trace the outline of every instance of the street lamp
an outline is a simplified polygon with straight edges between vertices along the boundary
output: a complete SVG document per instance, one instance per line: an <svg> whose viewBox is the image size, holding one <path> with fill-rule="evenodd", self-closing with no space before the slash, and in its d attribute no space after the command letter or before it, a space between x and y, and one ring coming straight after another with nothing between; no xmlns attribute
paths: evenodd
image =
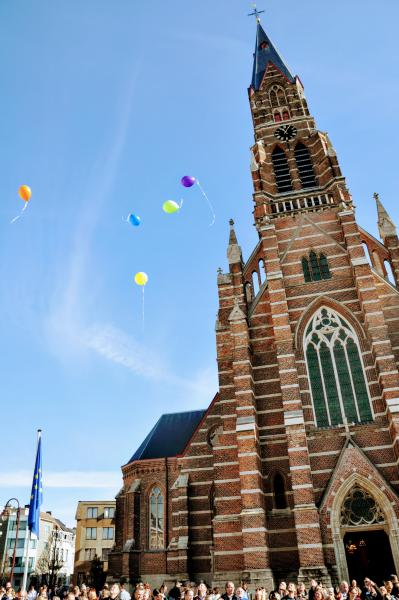
<svg viewBox="0 0 399 600"><path fill-rule="evenodd" d="M2 522L9 518L14 508L11 503L14 502L17 504L16 512L17 516L16 525L16 529L15 542L13 552L12 562L12 566L10 578L11 586L13 586L13 582L14 572L16 557L16 553L18 537L20 525L20 514L21 510L19 500L13 497L7 501L2 511L1 516ZM7 542L7 538L5 544L5 546Z"/></svg>

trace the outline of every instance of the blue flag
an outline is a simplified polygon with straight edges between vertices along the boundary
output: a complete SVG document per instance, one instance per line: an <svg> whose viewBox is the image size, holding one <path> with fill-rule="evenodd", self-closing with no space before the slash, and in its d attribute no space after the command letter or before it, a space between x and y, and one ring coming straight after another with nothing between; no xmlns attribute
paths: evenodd
<svg viewBox="0 0 399 600"><path fill-rule="evenodd" d="M40 508L43 499L42 480L42 464L41 441L41 433L39 433L38 445L32 486L29 509L28 522L29 530L35 534L39 539L40 515Z"/></svg>

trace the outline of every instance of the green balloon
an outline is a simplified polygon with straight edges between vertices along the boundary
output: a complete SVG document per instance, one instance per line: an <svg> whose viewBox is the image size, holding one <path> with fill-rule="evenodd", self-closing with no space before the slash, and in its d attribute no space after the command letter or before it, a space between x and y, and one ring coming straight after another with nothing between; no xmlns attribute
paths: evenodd
<svg viewBox="0 0 399 600"><path fill-rule="evenodd" d="M180 208L179 204L175 201L171 200L168 200L164 202L163 207L163 211L168 214L172 214L180 210Z"/></svg>

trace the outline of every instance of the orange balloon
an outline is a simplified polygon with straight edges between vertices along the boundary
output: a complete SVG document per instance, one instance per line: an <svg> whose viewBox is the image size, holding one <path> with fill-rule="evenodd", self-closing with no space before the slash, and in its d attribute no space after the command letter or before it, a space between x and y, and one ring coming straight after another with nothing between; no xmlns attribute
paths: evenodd
<svg viewBox="0 0 399 600"><path fill-rule="evenodd" d="M26 185L21 185L18 191L20 197L24 202L28 202L30 200L31 194L32 193L30 187Z"/></svg>

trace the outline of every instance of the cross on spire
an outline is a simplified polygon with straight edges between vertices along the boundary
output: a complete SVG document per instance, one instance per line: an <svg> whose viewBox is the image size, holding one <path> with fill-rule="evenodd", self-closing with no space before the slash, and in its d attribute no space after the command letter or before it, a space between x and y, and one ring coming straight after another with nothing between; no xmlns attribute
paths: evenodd
<svg viewBox="0 0 399 600"><path fill-rule="evenodd" d="M260 19L259 15L265 12L264 10L258 11L257 8L256 4L251 5L253 6L254 12L253 12L247 15L250 16L255 16L256 18L256 22L259 23L260 23Z"/></svg>

